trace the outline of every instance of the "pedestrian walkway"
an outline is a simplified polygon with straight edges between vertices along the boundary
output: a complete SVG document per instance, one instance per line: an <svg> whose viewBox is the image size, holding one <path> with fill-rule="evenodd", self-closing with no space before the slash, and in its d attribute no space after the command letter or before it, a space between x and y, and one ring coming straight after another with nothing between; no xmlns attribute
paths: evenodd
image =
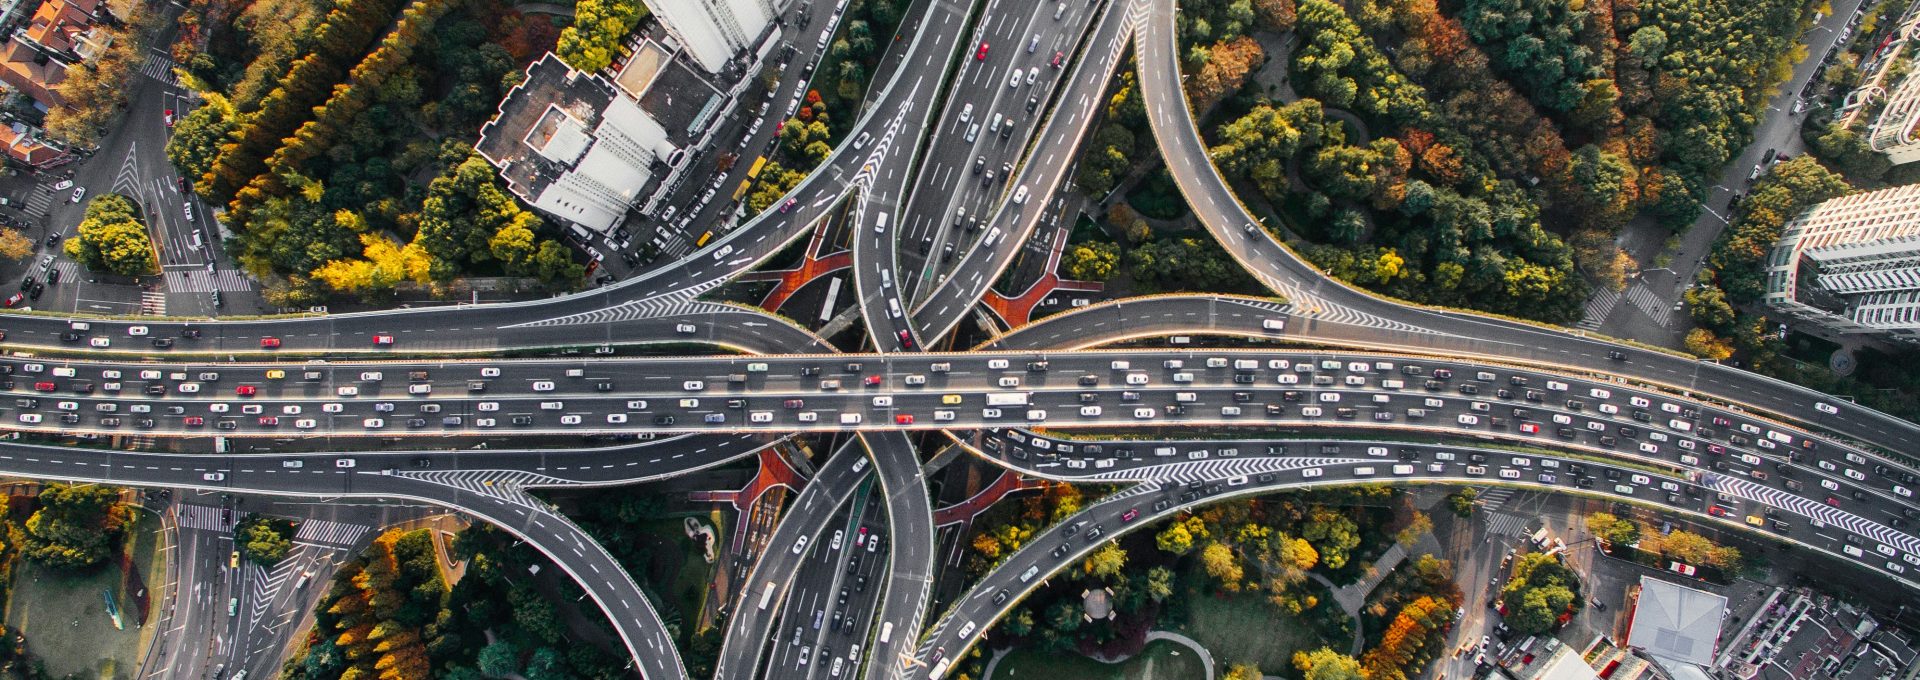
<svg viewBox="0 0 1920 680"><path fill-rule="evenodd" d="M141 296L141 305L140 314L152 316L166 316L166 293L158 291L142 291Z"/></svg>
<svg viewBox="0 0 1920 680"><path fill-rule="evenodd" d="M1488 512L1485 519L1490 534L1518 537L1530 536L1528 529L1530 523L1529 519L1515 515L1493 512Z"/></svg>
<svg viewBox="0 0 1920 680"><path fill-rule="evenodd" d="M1598 287L1586 303L1583 319L1577 323L1576 327L1591 331L1597 331L1617 306L1622 296L1620 292L1606 287Z"/></svg>
<svg viewBox="0 0 1920 680"><path fill-rule="evenodd" d="M301 522L293 539L297 543L304 543L334 547L348 547L353 545L369 530L367 526L356 524L317 519L310 519Z"/></svg>
<svg viewBox="0 0 1920 680"><path fill-rule="evenodd" d="M167 291L173 293L204 293L216 291L227 292L244 292L253 290L252 282L242 270L218 270L211 272L201 269L182 271L164 271L164 280Z"/></svg>
<svg viewBox="0 0 1920 680"><path fill-rule="evenodd" d="M1025 490L1042 488L1045 484L1044 480L1026 477L1011 471L1003 471L1001 475L991 484L966 500L934 510L934 526L940 526L969 522L973 517L989 508L1010 494Z"/></svg>
<svg viewBox="0 0 1920 680"><path fill-rule="evenodd" d="M1664 328L1669 327L1673 310L1671 306L1641 282L1637 282L1626 292L1626 297L1631 304L1649 317L1658 325Z"/></svg>
<svg viewBox="0 0 1920 680"><path fill-rule="evenodd" d="M233 523L223 519L223 508L182 503L175 508L180 528L212 531L227 532L232 530Z"/></svg>
<svg viewBox="0 0 1920 680"><path fill-rule="evenodd" d="M1059 277L1056 272L1069 235L1069 229L1056 229L1054 238L1048 249L1043 273L1038 280L1018 295L1010 297L989 288L983 296L982 303L1010 327L1015 328L1026 325L1030 321L1033 310L1047 297L1059 290L1093 292L1104 291L1104 284L1098 282L1065 280Z"/></svg>
<svg viewBox="0 0 1920 680"><path fill-rule="evenodd" d="M141 67L141 72L144 76L158 80L170 86L178 86L178 80L173 70L177 66L168 56L158 50L151 49Z"/></svg>
<svg viewBox="0 0 1920 680"><path fill-rule="evenodd" d="M51 208L54 203L53 192L48 184L37 184L29 195L24 201L24 212L31 214L36 214L44 217L50 214Z"/></svg>
<svg viewBox="0 0 1920 680"><path fill-rule="evenodd" d="M76 262L69 260L57 260L54 265L53 269L59 272L61 280L70 281L78 280L79 273L79 268Z"/></svg>
<svg viewBox="0 0 1920 680"><path fill-rule="evenodd" d="M1504 487L1494 487L1481 490L1476 497L1480 506L1484 509L1490 511L1498 510L1516 494L1516 490Z"/></svg>

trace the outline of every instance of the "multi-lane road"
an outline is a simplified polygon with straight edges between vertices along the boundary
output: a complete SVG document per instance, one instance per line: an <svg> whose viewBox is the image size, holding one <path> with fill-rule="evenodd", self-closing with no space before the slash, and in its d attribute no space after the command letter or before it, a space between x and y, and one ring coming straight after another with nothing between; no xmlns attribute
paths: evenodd
<svg viewBox="0 0 1920 680"><path fill-rule="evenodd" d="M1389 301L1328 279L1258 227L1212 164L1181 91L1172 0L1115 0L1037 5L924 0L888 54L889 74L836 151L777 205L684 259L612 286L543 301L229 322L6 316L0 419L9 429L59 436L94 433L199 438L542 436L636 434L658 439L605 449L235 455L143 453L0 443L0 471L44 478L281 494L421 499L493 521L542 550L604 609L647 678L685 677L677 652L645 595L601 547L522 488L655 480L726 463L799 432L847 436L788 512L745 583L732 593L719 674L734 677L935 677L1045 575L1117 533L1209 499L1283 488L1353 483L1505 483L1621 498L1746 528L1752 516L1778 538L1834 554L1910 587L1920 542L1913 534L1917 425L1743 371L1540 326ZM1199 219L1230 253L1282 300L1169 295L1091 306L1008 332L971 352L933 352L1016 257L1061 188L1129 43L1138 57L1141 95L1167 167ZM935 561L931 504L914 437L940 430L1021 474L1078 482L1135 484L1056 526L985 578L923 635ZM799 239L851 197L858 302L875 354L847 354L780 317L698 299ZM1081 442L1033 430L1156 430L1226 429L1247 441ZM1248 349L1090 349L1124 340L1201 334L1241 336ZM556 350L583 354L559 359L495 359L488 354ZM618 357L630 345L663 345L681 357ZM758 356L683 356L689 346L715 346ZM1275 350L1282 341L1347 350Z"/></svg>

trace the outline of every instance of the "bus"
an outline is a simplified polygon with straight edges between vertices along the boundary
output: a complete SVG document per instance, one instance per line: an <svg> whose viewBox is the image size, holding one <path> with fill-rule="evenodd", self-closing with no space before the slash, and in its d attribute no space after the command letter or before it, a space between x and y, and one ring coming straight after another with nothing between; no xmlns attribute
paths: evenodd
<svg viewBox="0 0 1920 680"><path fill-rule="evenodd" d="M738 202L748 191L753 183L752 179L743 180L731 197L734 202Z"/></svg>
<svg viewBox="0 0 1920 680"><path fill-rule="evenodd" d="M758 157L749 170L747 174L748 180L756 179L767 163L767 158L763 155Z"/></svg>
<svg viewBox="0 0 1920 680"><path fill-rule="evenodd" d="M712 231L707 231L698 238L696 242L696 247L704 247L711 240L714 235Z"/></svg>
<svg viewBox="0 0 1920 680"><path fill-rule="evenodd" d="M776 590L776 584L772 581L768 581L766 585L759 603L759 609L764 610L768 608Z"/></svg>
<svg viewBox="0 0 1920 680"><path fill-rule="evenodd" d="M1029 404L1029 392L1003 392L1001 393L988 393L986 402L988 406L1025 406Z"/></svg>

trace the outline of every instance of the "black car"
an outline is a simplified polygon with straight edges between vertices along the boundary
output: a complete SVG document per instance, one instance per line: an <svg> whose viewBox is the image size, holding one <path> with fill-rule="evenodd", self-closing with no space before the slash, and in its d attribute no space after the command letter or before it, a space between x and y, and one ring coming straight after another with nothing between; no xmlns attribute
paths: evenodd
<svg viewBox="0 0 1920 680"><path fill-rule="evenodd" d="M61 270L57 269L53 269L48 272L46 282L48 285L57 284L61 277Z"/></svg>
<svg viewBox="0 0 1920 680"><path fill-rule="evenodd" d="M29 274L22 279L20 286L20 291L26 291L31 289L37 281L33 275Z"/></svg>
<svg viewBox="0 0 1920 680"><path fill-rule="evenodd" d="M660 426L670 426L675 424L675 418L670 415L656 415L653 420L654 424Z"/></svg>
<svg viewBox="0 0 1920 680"><path fill-rule="evenodd" d="M78 332L69 331L67 332L63 332L60 337L63 342L76 342L81 340L84 336Z"/></svg>
<svg viewBox="0 0 1920 680"><path fill-rule="evenodd" d="M174 340L170 338L158 337L154 337L152 341L153 346L157 348L171 348L174 344Z"/></svg>

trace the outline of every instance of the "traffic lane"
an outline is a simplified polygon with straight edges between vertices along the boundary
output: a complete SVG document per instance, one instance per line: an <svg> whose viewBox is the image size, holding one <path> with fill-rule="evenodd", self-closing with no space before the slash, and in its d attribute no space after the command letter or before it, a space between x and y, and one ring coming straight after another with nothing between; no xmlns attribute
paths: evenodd
<svg viewBox="0 0 1920 680"><path fill-rule="evenodd" d="M766 647L771 641L775 615L784 607L808 545L816 542L837 510L871 472L869 460L849 437L823 464L816 475L799 493L768 539L769 549L753 565L737 600L716 662L715 677L756 677Z"/></svg>
<svg viewBox="0 0 1920 680"><path fill-rule="evenodd" d="M972 587L930 631L929 640L918 650L918 659L939 668L940 659L958 658L1001 616L1052 573L1078 559L1115 535L1181 511L1194 504L1284 489L1369 481L1342 475L1340 469L1328 469L1328 475L1309 482L1296 476L1277 478L1267 485L1250 484L1227 488L1221 476L1204 483L1208 489L1220 487L1190 501L1161 505L1168 490L1144 489L1151 484L1139 485L1087 508L1075 516L1046 530ZM1401 482L1462 483L1459 477L1420 477ZM1566 491L1571 490L1522 480L1502 482L1511 485ZM1700 514L1688 504L1666 507L1673 511ZM1910 588L1920 586L1902 577L1891 577ZM1143 508L1147 500L1155 501L1151 511ZM1353 461L1347 469L1367 461ZM1091 535L1096 528L1102 530L1098 537ZM1830 547L1808 546L1832 552ZM1083 536L1077 543L1071 534ZM1139 513L1127 520L1127 513ZM1616 500L1625 497L1606 495ZM1657 508L1663 503L1651 501Z"/></svg>
<svg viewBox="0 0 1920 680"><path fill-rule="evenodd" d="M581 324L533 326L500 323L499 313L454 313L430 318L437 322L416 327L398 326L386 319L339 319L337 323L310 323L291 328L243 327L203 322L162 322L93 320L24 326L9 320L5 346L45 351L120 355L128 352L154 359L204 360L200 355L246 354L257 358L305 352L343 352L375 357L388 353L404 357L427 351L469 353L601 345L710 344L764 354L835 351L823 340L787 320L757 310L714 303L690 303L683 308L660 312L662 317L620 320L582 329Z"/></svg>
<svg viewBox="0 0 1920 680"><path fill-rule="evenodd" d="M411 422L417 427L428 426L423 417L464 418L472 416L527 417L529 426L535 414L544 422L559 414L563 425L568 417L576 418L581 429L561 431L571 433L603 429L602 420L609 424L635 423L634 428L653 422L657 430L684 426L659 423L658 417L689 418L697 415L717 419L716 425L741 421L741 414L727 415L727 411L744 411L754 419L764 415L765 424L813 413L818 429L838 429L833 418L826 418L824 426L817 423L820 410L802 411L810 397L814 408L827 407L827 413L866 413L870 407L874 418L894 414L917 414L923 418L932 407L935 425L942 422L969 424L976 422L968 398L985 389L988 395L1023 394L1035 397L1031 402L1023 398L1016 408L1004 408L998 418L1020 419L1029 415L1022 410L1033 405L1059 415L1053 422L1069 419L1079 413L1080 423L1124 421L1130 411L1134 420L1159 420L1169 394L1165 389L1149 389L1153 378L1147 371L1128 371L1125 375L1138 378L1146 384L1113 386L1081 386L1085 379L1098 377L1098 370L1080 371L1065 370L999 376L993 388L934 384L924 391L886 393L884 381L874 392L777 392L769 391L724 393L718 399L706 398L706 392L689 392L683 383L681 393L651 393L643 399L629 399L632 393L616 396L596 392L584 399L572 391L521 397L497 396L433 397L419 392L395 401L379 401L381 394L362 394L382 388L377 381L384 374L327 392L322 381L304 385L305 399L261 398L258 391L289 391L270 379L264 386L242 381L233 389L239 393L255 389L255 396L234 398L240 403L239 413L268 419L309 415L327 419L327 427L352 427L352 422L335 422L363 417L396 420L410 415L421 419ZM1805 433L1790 434L1771 428L1785 426L1754 420L1736 412L1724 413L1742 419L1737 421L1711 411L1702 415L1695 406L1675 402L1660 394L1650 396L1571 378L1562 384L1550 379L1543 383L1548 392L1523 386L1499 387L1497 372L1473 371L1475 375L1492 377L1488 380L1451 382L1429 379L1425 392L1400 392L1401 379L1362 372L1349 373L1343 383L1334 386L1297 384L1302 377L1321 378L1317 375L1275 371L1278 380L1294 379L1275 388L1254 370L1234 372L1231 385L1217 385L1224 376L1197 367L1188 379L1205 381L1184 384L1174 384L1173 395L1180 408L1192 411L1205 409L1208 416L1217 405L1221 419L1242 418L1249 422L1261 420L1258 416L1285 416L1289 413L1274 413L1276 396L1287 402L1301 401L1298 407L1280 406L1304 417L1320 417L1327 408L1353 406L1352 411L1339 409L1345 417L1353 417L1363 409L1383 409L1372 411L1375 418L1395 419L1391 411L1401 406L1423 411L1433 409L1433 416L1452 416L1461 425L1479 425L1464 418L1505 417L1509 410L1516 421L1534 417L1533 422L1543 424L1550 418L1559 426L1574 425L1604 433L1629 426L1635 431L1626 437L1635 438L1643 427L1651 438L1674 442L1666 445L1697 452L1710 429L1691 424L1709 419L1724 430L1712 430L1713 435L1734 443L1742 452L1750 449L1776 461L1782 459L1782 448L1796 456L1823 446ZM50 406L53 413L38 414L44 425L55 417L80 421L83 414L128 412L128 418L163 418L169 426L207 428L207 423L189 421L204 410L215 418L232 418L235 405L203 390L187 395L165 395L156 400L137 390L135 395L63 395L35 392L18 393L24 395L11 407L31 421L31 412ZM610 392L614 384L583 375L581 379L544 383L545 389L557 389L561 383L577 389L587 385L606 386ZM1077 378L1074 388L1053 387L1049 375ZM1545 394L1577 394L1579 387L1589 386L1584 397L1595 400L1547 398ZM771 410L751 411L755 406L770 410L775 402L787 413L776 418ZM1463 393L1472 388L1476 394L1456 396L1441 390L1451 385ZM1167 413L1167 420L1195 422L1185 414ZM1111 404L1116 389L1121 389L1118 410L1098 404ZM410 383L408 390L430 389L434 382ZM180 376L221 378L217 373L205 372L196 375L183 371ZM1440 411L1446 404L1480 414ZM982 410L978 421L994 420L990 411ZM356 391L352 400L340 397L343 389ZM939 405L927 403L933 393L941 393ZM1597 410L1612 412L1595 415L1584 411L1590 404ZM364 378L376 372L355 373L350 368L344 372ZM1663 445L1644 442L1641 449L1659 448ZM272 429L287 423L273 422L261 424ZM1508 381L1527 379L1521 374L1511 374ZM1322 408L1322 413L1310 413L1309 404ZM591 424L578 414L583 413L595 417ZM24 369L44 370L32 364L23 364ZM537 390L544 386L540 381L528 383ZM942 411L955 417L950 420L941 420ZM1222 388L1234 390L1226 395L1217 393ZM1244 413L1265 406L1261 413ZM1522 401L1516 391L1525 392L1526 400ZM1866 461L1856 454L1848 460ZM1611 400L1629 402L1623 405L1607 402ZM1025 379L1025 386L1010 384ZM363 429L381 429L375 426L363 425ZM296 425L311 419L300 419L291 424ZM1848 475L1862 482L1858 473ZM1235 360L1259 364L1259 360ZM1174 368L1176 380L1183 375ZM1385 386L1390 382L1397 384L1388 390ZM202 383L189 384L199 390ZM1018 388L1024 392L1003 392ZM152 415L140 416L141 409ZM659 378L671 384L672 378ZM1776 438L1786 445L1774 444ZM574 406L568 410L568 398ZM1516 422L1515 427L1530 423ZM185 389L182 384L171 389ZM938 406L955 406L944 410ZM314 399L321 402L316 409ZM102 415L97 418L119 417Z"/></svg>
<svg viewBox="0 0 1920 680"><path fill-rule="evenodd" d="M1103 93L1126 43L1124 12L1110 10L1101 16L1088 38L1086 56L1076 60L1073 69L1065 72L1060 105L1051 111L1037 139L1043 140L1034 148L1046 151L1021 166L1020 179L1010 180L1015 200L997 209L981 240L981 247L970 248L948 279L926 292L924 301L913 306L915 334L924 342L936 342L945 336L1007 266L1042 215L1038 207L1050 199L1074 157L1069 151L1078 148L1090 125L1099 97L1075 97L1075 92ZM1033 210L1020 210L1028 200L1036 205ZM1048 74L1050 78L1061 79L1061 74Z"/></svg>
<svg viewBox="0 0 1920 680"><path fill-rule="evenodd" d="M1000 163L1008 160L1005 151L1023 149L1034 126L1020 126L1018 140L1011 141L991 128L995 113L1017 118L1017 106L1002 107L1008 91L1000 86L998 77L976 77L994 62L1009 61L1000 55L1012 50L1010 69L1021 70L1033 66L1035 53L1021 50L1032 40L1020 38L1030 31L1056 37L1044 43L1048 55L1057 50L1072 52L1068 36L1084 34L1090 18L1076 6L1061 25L1050 27L1041 24L1042 5L1034 3L1024 23L1017 25L1018 12L998 12L998 2L991 3L983 16L990 17L973 41L1003 45L1000 52L989 51L989 59L977 59L977 47L963 63L956 81L968 84L950 95L942 119L953 123L938 127L929 157L932 161L922 175L930 175L938 186L916 181L909 214L916 216L905 235L907 243L922 244L912 252L903 254L910 265L928 264L923 270L912 266L900 271L904 290L915 291L922 277L931 273L936 252L951 254L946 217L957 207L971 206L976 217L987 198L980 183L963 181L982 168L972 159L992 157L993 168L1000 174ZM987 140L964 141L967 126L984 123ZM1005 24L1001 35L986 36L988 25ZM1039 114L1029 107L1027 115Z"/></svg>
<svg viewBox="0 0 1920 680"><path fill-rule="evenodd" d="M803 679L813 676L836 654L828 641L842 629L846 614L839 609L839 584L844 571L844 560L854 557L854 551L848 550L845 527L854 516L845 514L861 507L863 503L853 503L842 507L827 525L833 527L831 536L823 534L807 546L802 562L791 585L791 594L786 598L781 619L783 628L793 628L792 640L783 640L782 630L776 630L776 652L766 673L766 677Z"/></svg>
<svg viewBox="0 0 1920 680"><path fill-rule="evenodd" d="M898 646L909 640L918 640L925 617L935 568L933 512L916 446L904 433L863 433L859 438L875 462L875 471L890 532L884 546L887 551L887 576L874 623L891 633L887 642L875 641L869 653L872 659L891 660L898 656ZM892 664L884 662L869 665L867 677L875 680L892 676Z"/></svg>
<svg viewBox="0 0 1920 680"><path fill-rule="evenodd" d="M116 462L130 454L96 450L65 449L59 458L37 456L44 447L10 444L0 449L10 452L0 463L6 473L45 479L305 496L360 496L413 499L471 513L532 544L578 581L608 616L648 677L685 677L684 670L660 620L632 580L611 556L570 522L539 505L513 503L496 496L470 493L455 487L359 470L339 469L303 475L240 475L222 484L209 484L200 476L213 470L204 457L176 454L136 454L147 464L125 465Z"/></svg>
<svg viewBox="0 0 1920 680"><path fill-rule="evenodd" d="M1342 324L1308 324L1308 329L1332 331L1319 337L1334 340L1358 339L1400 347L1417 346L1467 356L1502 356L1608 373L1622 373L1688 390L1701 390L1727 400L1753 404L1790 417L1811 418L1830 398L1811 390L1725 366L1595 340L1569 332L1451 310L1433 310L1379 298L1328 278L1268 235L1235 235L1252 222L1210 160L1178 87L1179 67L1173 51L1173 3L1151 0L1150 20L1143 23L1139 71L1143 95L1159 146L1182 191L1210 231L1227 245L1226 249L1266 283L1298 304L1315 305L1327 301L1382 319L1392 319L1422 330L1414 331ZM1842 410L1846 417L1833 419L1835 430L1897 452L1903 449L1896 443L1920 436L1920 426L1857 405ZM1913 472L1920 460L1895 461Z"/></svg>

